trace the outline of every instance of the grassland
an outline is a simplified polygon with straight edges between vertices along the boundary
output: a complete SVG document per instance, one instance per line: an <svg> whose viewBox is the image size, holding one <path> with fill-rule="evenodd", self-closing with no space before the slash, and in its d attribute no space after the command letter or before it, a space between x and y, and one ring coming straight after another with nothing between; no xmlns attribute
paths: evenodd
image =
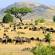
<svg viewBox="0 0 55 55"><path fill-rule="evenodd" d="M0 43L0 55L33 55L31 52L27 51L21 51L22 49L27 48L32 48L39 44L38 40L37 42L35 41L30 42L32 43L27 43L19 44L19 43L16 45L13 43L4 44ZM44 37L44 33L43 35L42 30L38 31L36 31L28 30L30 29L28 28L32 26L28 25L29 26L27 29L24 29L25 26L28 26L26 25L22 26L22 29L17 29L16 27L16 31L12 31L11 33L12 28L13 30L13 25L12 27L8 29L8 32L4 32L4 26L3 28L0 24L0 37L2 38L4 33L5 33L11 38L13 38L17 36L22 37L29 37L27 38L35 37L33 38L39 37L41 39L45 38ZM39 24L34 26L39 27L41 26L55 29L55 23L54 22L46 21L43 23L37 23ZM52 40L55 40L55 33L51 33ZM6 28L9 27L10 23L5 24L7 23L4 24L3 22L3 24ZM51 41L50 45L53 46L55 46L55 41ZM33 23L29 20L24 20L23 22L25 23L26 22L27 23ZM46 46L47 44L48 46L48 43L42 42L42 44ZM23 33L25 34L21 34L21 32ZM24 21L25 21L25 22L24 22Z"/></svg>

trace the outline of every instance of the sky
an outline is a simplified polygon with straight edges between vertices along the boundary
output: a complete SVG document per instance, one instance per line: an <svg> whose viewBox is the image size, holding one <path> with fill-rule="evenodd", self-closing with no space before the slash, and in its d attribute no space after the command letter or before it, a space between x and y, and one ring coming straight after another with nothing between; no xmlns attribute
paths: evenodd
<svg viewBox="0 0 55 55"><path fill-rule="evenodd" d="M16 2L28 2L37 3L44 4L50 6L55 6L55 0L0 0L0 9L2 9L8 6L9 5L10 5Z"/></svg>

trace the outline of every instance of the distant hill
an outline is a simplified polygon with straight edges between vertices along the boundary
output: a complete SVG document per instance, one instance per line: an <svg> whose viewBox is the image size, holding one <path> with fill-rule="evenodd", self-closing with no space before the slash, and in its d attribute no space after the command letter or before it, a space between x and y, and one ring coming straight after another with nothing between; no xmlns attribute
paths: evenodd
<svg viewBox="0 0 55 55"><path fill-rule="evenodd" d="M44 18L45 18L49 19L47 18L51 19L55 14L55 8L53 7L49 7L45 5L39 4L28 3L26 2L27 3L23 2L18 3L20 2L18 2L13 4L12 4L5 8L0 11L0 15L3 15L4 14L4 10L5 12L6 10L11 8L12 7L28 7L32 8L32 13L29 13L25 16L22 18L27 19L36 18L40 16Z"/></svg>

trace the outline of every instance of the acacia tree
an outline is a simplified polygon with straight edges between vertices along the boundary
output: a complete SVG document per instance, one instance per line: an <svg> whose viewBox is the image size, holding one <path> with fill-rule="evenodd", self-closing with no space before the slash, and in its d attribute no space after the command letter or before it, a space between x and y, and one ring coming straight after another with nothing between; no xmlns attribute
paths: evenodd
<svg viewBox="0 0 55 55"><path fill-rule="evenodd" d="M9 9L4 12L9 13L13 15L14 15L17 19L18 17L22 24L22 17L26 15L27 13L32 12L32 9L30 8L25 8L27 7L22 8L18 8L14 7L10 9Z"/></svg>

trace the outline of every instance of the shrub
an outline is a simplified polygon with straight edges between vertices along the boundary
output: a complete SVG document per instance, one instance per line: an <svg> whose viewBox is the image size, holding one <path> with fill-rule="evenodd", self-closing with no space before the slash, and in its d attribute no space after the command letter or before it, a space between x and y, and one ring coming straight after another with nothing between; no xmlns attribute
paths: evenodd
<svg viewBox="0 0 55 55"><path fill-rule="evenodd" d="M34 55L55 55L55 51L53 50L54 49L49 46L46 46L40 45L36 47L31 50L31 53L32 51Z"/></svg>
<svg viewBox="0 0 55 55"><path fill-rule="evenodd" d="M6 14L3 18L3 23L6 23L13 22L13 16L9 15L11 14Z"/></svg>
<svg viewBox="0 0 55 55"><path fill-rule="evenodd" d="M42 18L40 19L40 23L44 23L45 20Z"/></svg>
<svg viewBox="0 0 55 55"><path fill-rule="evenodd" d="M55 23L55 16L53 16L53 20Z"/></svg>
<svg viewBox="0 0 55 55"><path fill-rule="evenodd" d="M36 20L35 21L35 25L38 25L38 22L40 21Z"/></svg>
<svg viewBox="0 0 55 55"><path fill-rule="evenodd" d="M35 20L35 25L37 25L39 23L44 23L46 21L42 18L38 18L40 19Z"/></svg>

